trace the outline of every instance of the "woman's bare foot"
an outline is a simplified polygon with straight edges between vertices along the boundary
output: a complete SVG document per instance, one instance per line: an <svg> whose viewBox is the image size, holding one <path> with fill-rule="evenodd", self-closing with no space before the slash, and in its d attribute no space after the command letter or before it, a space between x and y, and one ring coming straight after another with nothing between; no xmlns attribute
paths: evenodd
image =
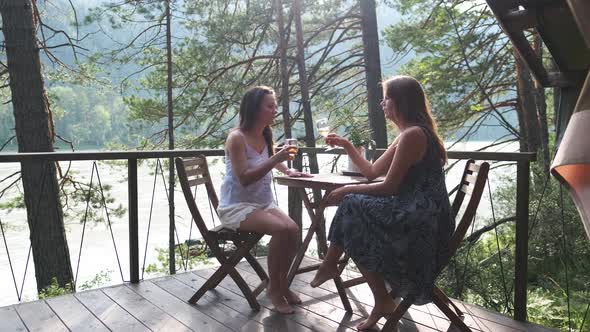
<svg viewBox="0 0 590 332"><path fill-rule="evenodd" d="M287 293L285 297L288 303L291 304L301 304L302 302L298 295L290 290L287 290Z"/></svg>
<svg viewBox="0 0 590 332"><path fill-rule="evenodd" d="M278 292L274 292L268 291L267 292L266 296L270 299L274 307L273 310L281 314L292 314L294 313L294 309L289 304L283 295Z"/></svg>
<svg viewBox="0 0 590 332"><path fill-rule="evenodd" d="M375 306L371 313L367 319L360 322L357 326L357 331L363 331L373 329L376 325L380 318L386 315L390 314L394 312L397 306L393 299L389 295L385 295L384 299L375 304Z"/></svg>
<svg viewBox="0 0 590 332"><path fill-rule="evenodd" d="M334 278L338 276L339 274L338 268L337 265L333 265L333 266L325 264L321 264L318 269L316 274L310 284L311 287L314 288L318 287L326 281Z"/></svg>

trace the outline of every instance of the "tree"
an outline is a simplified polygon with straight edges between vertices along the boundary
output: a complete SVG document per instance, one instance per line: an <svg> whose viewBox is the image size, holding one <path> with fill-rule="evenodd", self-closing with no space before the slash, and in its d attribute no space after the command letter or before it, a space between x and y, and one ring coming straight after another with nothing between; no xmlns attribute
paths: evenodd
<svg viewBox="0 0 590 332"><path fill-rule="evenodd" d="M236 109L243 91L253 84L264 84L277 87L281 105L291 102L290 116L293 135L303 137L303 103L299 81L299 70L296 60L296 36L292 11L284 23L284 49L280 48L280 38L276 35L279 2L218 0L211 2L172 2L176 25L173 43L175 58L173 69L175 98L175 119L174 124L177 147L218 147L236 122ZM337 116L341 108L357 109L367 119L362 51L359 9L357 4L339 0L331 0L319 4L313 1L303 4L302 24L305 28L302 42L306 52L305 56L310 106L314 113ZM167 131L163 128L166 106L164 93L165 69L163 43L160 31L163 27L161 9L157 5L139 2L114 2L93 11L89 21L110 21L114 27L138 24L144 34L142 38L134 37L114 53L106 52L103 56L139 66L135 74L124 82L135 89L126 100L133 120L158 129L144 142L146 147L160 146ZM280 65L281 53L287 63L282 75L288 77L288 90L278 88L282 83ZM292 1L283 1L286 8L292 8ZM129 84L134 78L141 86ZM281 140L282 132L277 131L276 138ZM282 121L277 121L277 127L283 125Z"/></svg>
<svg viewBox="0 0 590 332"><path fill-rule="evenodd" d="M381 101L383 98L382 88L378 85L381 79L381 64L379 50L379 39L377 27L376 8L374 0L360 0L360 10L362 21L365 71L367 84L367 95L369 122L372 129L372 137L378 148L387 148L387 135L385 118L380 106Z"/></svg>
<svg viewBox="0 0 590 332"><path fill-rule="evenodd" d="M541 152L542 156L548 155L547 130L547 117L543 91L534 85L534 79L526 68L518 65L518 59L509 41L497 24L494 16L483 2L468 0L456 0L449 2L431 0L420 2L409 0L395 0L394 5L406 19L386 29L385 34L388 45L393 48L398 60L411 52L417 56L403 66L401 71L415 76L425 85L442 131L447 137L453 136L458 141L469 138L486 127L492 127L503 133L491 146L512 141L520 141L521 151ZM543 159L544 167L548 169L549 160Z"/></svg>
<svg viewBox="0 0 590 332"><path fill-rule="evenodd" d="M45 91L39 54L40 46L37 40L36 31L38 22L34 12L35 2L30 0L1 0L0 5L0 14L2 18L2 31L4 35L9 79L15 123L15 128L19 152L52 152L54 139L53 125L47 96ZM52 278L56 278L60 286L64 287L73 281L73 277L68 247L63 222L62 209L58 196L59 189L57 183L55 163L47 162L22 162L21 173L34 262L38 291L51 285Z"/></svg>

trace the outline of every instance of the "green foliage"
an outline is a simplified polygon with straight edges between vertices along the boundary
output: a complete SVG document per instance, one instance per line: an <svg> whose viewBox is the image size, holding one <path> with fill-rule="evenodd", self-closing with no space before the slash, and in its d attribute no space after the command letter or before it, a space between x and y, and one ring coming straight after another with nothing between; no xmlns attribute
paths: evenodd
<svg viewBox="0 0 590 332"><path fill-rule="evenodd" d="M192 244L183 243L175 247L175 252L176 270L184 268L186 263L187 269L192 269L197 266L212 264L209 260L209 254L205 245L201 242L197 242ZM157 263L153 263L148 265L145 270L146 273L165 274L169 274L169 248L156 248L157 256ZM188 254L188 261L187 258L187 252Z"/></svg>
<svg viewBox="0 0 590 332"><path fill-rule="evenodd" d="M172 2L173 20L173 79L175 138L177 147L196 148L219 147L227 136L228 130L237 124L237 109L243 92L252 85L271 85L280 95L280 76L276 58L278 41L275 9L270 1L242 1L216 0L206 2L194 1ZM87 24L107 23L113 30L131 25L146 33L140 37L128 36L129 44L115 50L105 50L93 57L99 61L108 60L121 65L136 66L138 75L121 84L126 93L124 100L135 130L141 132L150 130L153 135L147 135L138 143L145 148L158 148L167 140L165 127L167 112L166 70L164 38L162 25L163 6L150 3L134 2L120 5L108 4L92 10L86 19ZM312 107L318 111L337 114L342 106L349 105L359 112L366 111L364 99L364 74L359 60L360 40L357 4L341 0L314 1L308 0L302 4L305 47L310 51L306 63L308 71ZM287 0L284 4L286 31L290 32L287 56L292 60L296 54L294 25L287 14L291 4ZM296 66L289 65L290 89L288 96L277 96L298 102L299 87ZM292 109L294 135L303 132L300 105ZM280 137L282 122L276 121L276 137Z"/></svg>
<svg viewBox="0 0 590 332"><path fill-rule="evenodd" d="M83 283L78 286L78 290L85 290L94 289L102 286L111 281L111 277L109 276L114 272L111 270L107 270L105 271L101 271L97 274L91 279Z"/></svg>
<svg viewBox="0 0 590 332"><path fill-rule="evenodd" d="M47 287L41 290L38 295L39 299L43 299L64 295L69 294L74 292L73 288L71 284L72 283L67 283L65 287L61 287L58 283L57 278L56 279L55 277L51 279L51 284Z"/></svg>
<svg viewBox="0 0 590 332"><path fill-rule="evenodd" d="M555 179L551 179L544 191L546 176L536 164L533 168L533 181L531 188L529 253L528 266L528 320L553 328L568 329L568 314L566 286L569 282L570 310L574 330L579 330L587 306L590 301L590 247L576 209L568 195L563 191L563 220L561 215L562 201L559 185ZM440 284L451 296L509 315L513 314L513 308L515 231L514 223L498 226L498 243L492 231L473 244L464 244L441 277ZM497 219L514 215L516 196L516 187L513 174L506 173L499 186L493 194ZM500 249L502 267L498 256L498 245ZM565 273L567 263L568 280ZM493 220L488 220L485 224L490 224ZM538 201L542 197L541 205Z"/></svg>
<svg viewBox="0 0 590 332"><path fill-rule="evenodd" d="M385 29L384 34L387 45L393 49L395 57L394 61L401 61L409 54L413 55L408 62L401 66L399 73L412 75L422 82L428 95L441 132L447 140L474 137L482 137L495 139L509 133L514 139L516 117L515 86L516 82L514 60L511 46L496 23L496 19L483 1L458 0L453 2L433 0L420 1L410 0L396 0L391 2L403 16L400 22ZM493 135L484 134L488 125Z"/></svg>
<svg viewBox="0 0 590 332"><path fill-rule="evenodd" d="M189 241L175 246L176 270L187 268L188 270L211 264L210 258L214 257L212 253L203 241L199 239L195 241ZM157 263L149 264L146 268L146 273L163 274L169 274L169 252L168 248L157 248ZM251 254L256 257L265 256L268 254L268 244L263 244L259 242L251 249ZM236 247L232 244L228 244L222 248L227 253L234 251ZM188 261L187 258L187 252L188 254Z"/></svg>

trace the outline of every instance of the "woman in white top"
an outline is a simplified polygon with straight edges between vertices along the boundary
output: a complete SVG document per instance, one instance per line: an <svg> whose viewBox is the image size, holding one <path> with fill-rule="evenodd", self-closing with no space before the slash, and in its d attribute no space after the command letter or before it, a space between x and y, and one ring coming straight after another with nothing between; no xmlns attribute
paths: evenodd
<svg viewBox="0 0 590 332"><path fill-rule="evenodd" d="M220 202L218 209L220 221L228 228L250 231L271 235L268 253L268 270L270 281L267 290L267 294L275 308L280 313L289 314L295 312L290 304L301 303L299 296L288 289L287 273L295 254L299 229L295 222L276 205L271 190L271 174L273 167L289 176L311 176L308 174L290 170L283 162L290 158L286 146L276 153L273 153L273 143L271 125L277 112L277 103L272 88L261 86L249 89L242 99L239 111L240 122L239 127L231 131L225 143L226 173L221 189Z"/></svg>

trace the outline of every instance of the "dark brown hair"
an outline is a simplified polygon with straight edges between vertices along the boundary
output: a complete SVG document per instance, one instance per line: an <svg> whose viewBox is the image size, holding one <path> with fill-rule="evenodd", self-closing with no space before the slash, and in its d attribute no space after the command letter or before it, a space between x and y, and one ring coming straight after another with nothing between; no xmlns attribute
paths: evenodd
<svg viewBox="0 0 590 332"><path fill-rule="evenodd" d="M440 156L443 162L447 162L447 154L443 142L438 133L436 123L432 116L429 102L421 84L415 78L408 76L395 76L382 83L387 97L391 99L395 106L395 116L403 119L404 123L418 125L424 127L431 132L436 141Z"/></svg>
<svg viewBox="0 0 590 332"><path fill-rule="evenodd" d="M245 130L249 130L253 128L258 118L263 100L266 95L274 95L275 91L271 88L266 86L256 86L247 90L242 99L239 110L239 128ZM270 126L266 126L263 131L263 136L267 145L269 156L273 156L273 141L272 130Z"/></svg>

